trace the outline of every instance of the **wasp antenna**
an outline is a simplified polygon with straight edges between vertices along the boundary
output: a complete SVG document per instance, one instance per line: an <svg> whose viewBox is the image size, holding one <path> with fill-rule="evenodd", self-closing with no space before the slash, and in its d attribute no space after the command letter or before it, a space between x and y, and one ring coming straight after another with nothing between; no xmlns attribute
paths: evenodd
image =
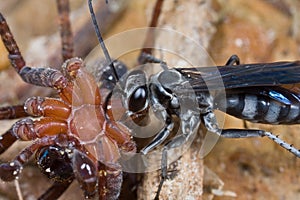
<svg viewBox="0 0 300 200"><path fill-rule="evenodd" d="M101 46L103 52L110 67L112 68L114 76L117 82L119 79L117 73L111 58L103 40L103 38L100 31L96 18L93 7L92 2L92 0L88 0L88 3L91 17L94 27L98 40ZM108 0L106 0L106 3L108 3Z"/></svg>

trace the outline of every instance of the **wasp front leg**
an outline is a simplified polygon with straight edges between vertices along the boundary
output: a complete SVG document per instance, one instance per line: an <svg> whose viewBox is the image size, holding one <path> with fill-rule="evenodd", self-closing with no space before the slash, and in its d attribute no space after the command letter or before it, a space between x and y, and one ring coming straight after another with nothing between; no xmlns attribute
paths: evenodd
<svg viewBox="0 0 300 200"><path fill-rule="evenodd" d="M165 143L162 150L161 169L161 178L156 195L155 199L158 199L162 187L164 182L168 177L167 171L168 163L168 152L172 149L182 146L188 142L192 142L193 139L198 129L200 122L200 114L199 109L194 109L197 105L196 101L193 95L181 95L180 93L176 94L176 89L174 92L166 86L169 86L167 82L162 83L158 81L162 76L166 76L171 75L177 79L177 73L173 71L166 71L163 74L152 77L151 83L149 87L151 94L150 96L152 105L157 116L165 120L165 125L163 129L158 133L151 143L146 146L141 152L145 154L152 150L159 145L166 141L166 140L170 134L177 134L176 136ZM182 83L179 78L179 86Z"/></svg>
<svg viewBox="0 0 300 200"><path fill-rule="evenodd" d="M167 166L168 168L168 151L175 148L180 147L188 142L193 140L196 133L197 133L196 129L188 129L190 128L184 130L186 131L174 138L173 138L165 144L162 150L161 170L161 179L158 188L155 198L157 200L159 199L159 195L162 188L164 182L168 177ZM197 115L193 117L198 118L197 122L197 128L198 126L200 121ZM184 124L184 122L180 123L183 124Z"/></svg>

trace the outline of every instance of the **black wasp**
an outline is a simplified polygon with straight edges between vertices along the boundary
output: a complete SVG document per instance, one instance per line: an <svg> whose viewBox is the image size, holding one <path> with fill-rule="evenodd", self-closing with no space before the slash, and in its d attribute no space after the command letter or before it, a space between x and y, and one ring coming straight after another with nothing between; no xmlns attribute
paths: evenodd
<svg viewBox="0 0 300 200"><path fill-rule="evenodd" d="M161 188L164 181L167 177L168 155L169 150L183 145L195 136L200 124L203 123L207 130L221 137L232 138L267 137L275 142L298 157L300 157L300 151L271 133L263 130L245 129L220 129L213 110L220 110L238 118L253 122L271 124L295 124L299 123L300 115L300 98L298 93L294 90L287 89L287 86L300 83L300 61L267 63L240 64L238 56L232 56L224 66L219 66L187 68L168 68L166 63L148 54L140 54L142 55L139 59L146 63L159 63L163 70L157 73L147 77L145 72L141 70L135 70L131 71L120 78L123 73L117 75L112 69L108 71L110 75L114 73L115 83L120 79L117 91L121 91L123 104L126 109L126 117L131 117L136 123L148 117L149 108L151 107L158 118L164 121L163 127L155 135L151 142L140 150L141 153L146 155L162 144L162 152L161 167L162 171L160 184L155 199L158 199ZM103 79L111 80L111 76L107 75ZM172 138L168 136L180 132Z"/></svg>
<svg viewBox="0 0 300 200"><path fill-rule="evenodd" d="M180 68L166 69L152 76L147 80L143 71L133 71L126 77L124 89L127 96L125 104L132 115L139 113L139 115L152 106L156 114L164 119L164 127L158 132L153 140L140 151L144 154L147 154L159 145L163 143L161 169L162 167L162 177L157 196L167 175L167 158L168 150L181 146L189 140L193 135L201 122L205 125L206 129L222 137L231 138L246 138L251 137L266 136L298 157L300 157L300 151L271 133L263 130L243 129L220 129L213 111L218 109L238 118L254 122L272 124L295 124L299 123L300 115L299 109L300 103L298 94L281 86L288 84L295 84L299 82L300 78L300 61L293 62L284 62L251 64L219 66L215 67L187 68ZM166 142L166 138L178 127L180 122L182 129L181 133ZM132 84L137 79L146 81L137 85ZM187 105L192 105L193 99L196 97L197 107ZM220 77L223 82L221 86L217 80ZM224 87L226 95L225 100L222 94ZM185 87L186 84L191 84L190 88ZM126 88L126 86L130 86L135 88ZM214 91L213 95L208 91ZM185 105L183 109L179 105ZM237 59L234 55L232 58Z"/></svg>

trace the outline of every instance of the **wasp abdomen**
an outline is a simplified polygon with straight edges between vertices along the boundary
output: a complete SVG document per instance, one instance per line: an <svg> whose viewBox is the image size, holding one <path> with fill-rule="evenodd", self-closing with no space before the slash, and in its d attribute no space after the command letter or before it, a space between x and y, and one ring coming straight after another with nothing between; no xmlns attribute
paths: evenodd
<svg viewBox="0 0 300 200"><path fill-rule="evenodd" d="M225 102L224 98L216 97L214 100L214 105L215 109L218 109L238 118L253 122L259 123L274 124L296 124L300 120L300 116L299 107L300 103L297 95L292 93L286 94L285 92L281 92L279 88L274 90L269 88L265 90L261 88L259 90L255 90L253 89L241 89L227 90L226 95Z"/></svg>

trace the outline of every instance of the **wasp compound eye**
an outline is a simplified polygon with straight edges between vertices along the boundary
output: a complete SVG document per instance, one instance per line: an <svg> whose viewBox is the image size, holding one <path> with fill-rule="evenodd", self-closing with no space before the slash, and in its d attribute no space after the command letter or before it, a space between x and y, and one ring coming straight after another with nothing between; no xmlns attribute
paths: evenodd
<svg viewBox="0 0 300 200"><path fill-rule="evenodd" d="M147 102L148 94L147 87L145 86L141 86L136 89L130 97L129 100L128 107L129 105L129 110L133 112L137 112L141 111L147 107Z"/></svg>

